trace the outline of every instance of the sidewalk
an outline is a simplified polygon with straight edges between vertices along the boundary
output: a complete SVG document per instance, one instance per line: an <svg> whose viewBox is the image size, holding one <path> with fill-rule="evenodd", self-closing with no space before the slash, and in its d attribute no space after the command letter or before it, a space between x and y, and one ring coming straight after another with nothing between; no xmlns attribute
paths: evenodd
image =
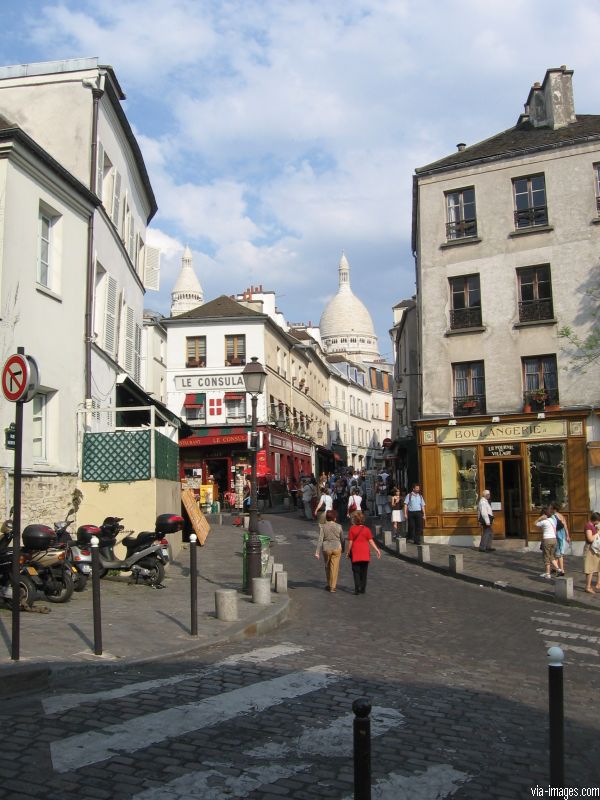
<svg viewBox="0 0 600 800"><path fill-rule="evenodd" d="M229 515L223 514L223 525L211 521L211 531L204 546L198 549L198 637L190 636L191 609L190 604L189 545L185 544L177 559L168 565L163 589L132 584L129 576L107 577L101 581L101 597L103 656L94 656L94 641L91 580L83 593L75 593L66 604L50 604L42 596L34 605L51 608L48 614L22 612L20 616L20 661L11 661L12 611L6 607L0 608L0 696L19 691L21 687L40 688L48 683L51 673L73 667L140 663L146 661L174 656L267 632L280 624L287 618L289 599L287 595L273 593L271 606L257 606L241 591L242 569L242 530L230 524ZM225 622L216 619L214 594L217 589L238 589L238 622Z"/></svg>

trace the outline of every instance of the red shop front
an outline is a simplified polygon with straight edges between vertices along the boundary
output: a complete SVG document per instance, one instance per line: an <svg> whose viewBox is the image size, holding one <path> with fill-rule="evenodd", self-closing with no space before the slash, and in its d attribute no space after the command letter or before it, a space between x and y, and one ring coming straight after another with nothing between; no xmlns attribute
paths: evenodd
<svg viewBox="0 0 600 800"><path fill-rule="evenodd" d="M250 461L247 446L247 428L206 428L191 436L180 440L180 479L195 479L204 484L209 483L210 475L218 485L220 495L235 488L235 477L236 469L243 468L244 472L249 471Z"/></svg>
<svg viewBox="0 0 600 800"><path fill-rule="evenodd" d="M265 438L266 459L270 473L275 480L279 480L287 485L290 480L297 482L301 475L308 476L312 473L312 446L309 441L277 429L268 429L269 431Z"/></svg>

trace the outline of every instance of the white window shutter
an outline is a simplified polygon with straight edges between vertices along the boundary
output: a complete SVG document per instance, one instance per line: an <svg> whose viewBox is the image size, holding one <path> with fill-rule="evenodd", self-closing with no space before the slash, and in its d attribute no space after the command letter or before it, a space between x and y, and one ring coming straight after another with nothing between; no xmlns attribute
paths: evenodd
<svg viewBox="0 0 600 800"><path fill-rule="evenodd" d="M139 324L135 323L134 353L134 380L141 385L141 352L142 332L142 328Z"/></svg>
<svg viewBox="0 0 600 800"><path fill-rule="evenodd" d="M145 289L159 291L160 275L160 250L146 245L145 248L145 260L143 280Z"/></svg>
<svg viewBox="0 0 600 800"><path fill-rule="evenodd" d="M134 376L135 352L135 329L134 312L132 308L125 306L125 355L124 362L126 371L131 375Z"/></svg>
<svg viewBox="0 0 600 800"><path fill-rule="evenodd" d="M113 277L107 274L105 286L105 316L104 339L104 349L112 355L114 355L116 350L117 319L117 282Z"/></svg>
<svg viewBox="0 0 600 800"><path fill-rule="evenodd" d="M119 229L121 205L121 175L115 170L114 174L112 207L111 212L111 218L115 226Z"/></svg>
<svg viewBox="0 0 600 800"><path fill-rule="evenodd" d="M102 144L98 140L97 147L97 151L96 156L97 160L96 164L97 168L96 173L96 183L95 192L99 199L103 200L103 190L104 168L104 149Z"/></svg>

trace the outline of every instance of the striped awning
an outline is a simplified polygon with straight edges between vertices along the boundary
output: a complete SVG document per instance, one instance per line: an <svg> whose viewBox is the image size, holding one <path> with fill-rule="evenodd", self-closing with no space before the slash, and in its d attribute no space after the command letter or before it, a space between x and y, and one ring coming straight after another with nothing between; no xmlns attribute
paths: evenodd
<svg viewBox="0 0 600 800"><path fill-rule="evenodd" d="M244 399L245 395L240 393L232 392L226 392L223 398L227 401L240 401Z"/></svg>
<svg viewBox="0 0 600 800"><path fill-rule="evenodd" d="M200 393L196 394L186 394L184 403L184 407L189 408L196 408L205 406L206 402L206 397L205 393Z"/></svg>

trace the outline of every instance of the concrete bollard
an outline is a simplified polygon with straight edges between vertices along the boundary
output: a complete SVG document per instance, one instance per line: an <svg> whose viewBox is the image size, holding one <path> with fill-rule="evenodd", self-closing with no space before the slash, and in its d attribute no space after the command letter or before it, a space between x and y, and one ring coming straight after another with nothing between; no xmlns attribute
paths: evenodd
<svg viewBox="0 0 600 800"><path fill-rule="evenodd" d="M261 605L271 605L271 579L267 577L263 578L252 578L252 602Z"/></svg>
<svg viewBox="0 0 600 800"><path fill-rule="evenodd" d="M392 545L392 531L386 529L383 533L383 543L385 547L391 547Z"/></svg>
<svg viewBox="0 0 600 800"><path fill-rule="evenodd" d="M268 558L266 570L266 574L270 577L272 576L274 564L274 557L270 555L269 554Z"/></svg>
<svg viewBox="0 0 600 800"><path fill-rule="evenodd" d="M455 574L459 574L463 573L464 566L463 562L464 558L462 554L449 554L449 569L451 573Z"/></svg>
<svg viewBox="0 0 600 800"><path fill-rule="evenodd" d="M218 522L219 526L222 526L223 524L223 514L221 513L219 513L218 518Z"/></svg>
<svg viewBox="0 0 600 800"><path fill-rule="evenodd" d="M429 545L417 545L417 557L420 562L426 563L430 562L430 549Z"/></svg>
<svg viewBox="0 0 600 800"><path fill-rule="evenodd" d="M287 594L288 589L287 584L287 571L280 571L275 573L275 589L276 593Z"/></svg>
<svg viewBox="0 0 600 800"><path fill-rule="evenodd" d="M215 590L215 609L217 619L224 621L234 621L238 619L237 594L236 590L232 589Z"/></svg>
<svg viewBox="0 0 600 800"><path fill-rule="evenodd" d="M274 590L276 583L276 574L283 571L283 564L279 563L274 563L272 572L271 577L271 586Z"/></svg>
<svg viewBox="0 0 600 800"><path fill-rule="evenodd" d="M407 543L405 538L398 538L396 541L396 549L398 554L405 554L407 551Z"/></svg>
<svg viewBox="0 0 600 800"><path fill-rule="evenodd" d="M573 577L557 577L554 582L554 590L556 598L565 600L569 599L573 599Z"/></svg>
<svg viewBox="0 0 600 800"><path fill-rule="evenodd" d="M382 532L382 526L380 525L375 525L375 538L377 541L381 540Z"/></svg>

